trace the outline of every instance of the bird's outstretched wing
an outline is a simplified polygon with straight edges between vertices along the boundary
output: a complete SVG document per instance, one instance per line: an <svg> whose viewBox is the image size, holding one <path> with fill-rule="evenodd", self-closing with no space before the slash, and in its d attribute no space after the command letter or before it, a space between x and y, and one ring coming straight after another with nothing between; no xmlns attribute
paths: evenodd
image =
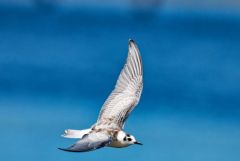
<svg viewBox="0 0 240 161"><path fill-rule="evenodd" d="M100 112L96 126L98 126L104 128L111 128L122 129L125 121L129 115L130 113L138 103L140 98L143 86L143 70L141 57L137 46L133 40L129 40L129 48L127 60L125 65L120 74L114 89L110 95L105 102Z"/></svg>
<svg viewBox="0 0 240 161"><path fill-rule="evenodd" d="M71 152L85 152L95 150L103 147L111 143L112 139L110 136L105 133L101 132L94 132L89 134L88 134L85 136L80 140L68 148L65 149L61 148L58 149L66 151Z"/></svg>

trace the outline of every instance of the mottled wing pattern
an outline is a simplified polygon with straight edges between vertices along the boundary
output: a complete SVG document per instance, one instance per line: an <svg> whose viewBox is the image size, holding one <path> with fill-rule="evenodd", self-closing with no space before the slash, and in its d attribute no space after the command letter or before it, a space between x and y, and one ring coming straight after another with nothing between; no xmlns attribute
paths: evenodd
<svg viewBox="0 0 240 161"><path fill-rule="evenodd" d="M105 133L101 132L94 132L89 134L88 134L85 136L80 140L68 148L67 149L59 148L61 150L72 152L85 152L95 150L103 147L111 143L112 139L110 136Z"/></svg>
<svg viewBox="0 0 240 161"><path fill-rule="evenodd" d="M142 63L139 51L137 46L132 39L129 42L129 48L128 57L125 65L120 74L116 84L115 88L105 102L100 112L98 120L96 124L96 126L101 127L101 126L110 128L115 129L122 129L125 121L130 113L138 103L140 98L143 86L143 72Z"/></svg>

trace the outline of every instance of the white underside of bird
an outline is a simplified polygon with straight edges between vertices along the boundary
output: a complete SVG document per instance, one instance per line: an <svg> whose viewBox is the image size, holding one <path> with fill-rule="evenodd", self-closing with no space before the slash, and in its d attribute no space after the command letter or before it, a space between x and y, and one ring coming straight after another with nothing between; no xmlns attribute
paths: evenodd
<svg viewBox="0 0 240 161"><path fill-rule="evenodd" d="M126 120L131 112L138 103L140 99L143 87L143 70L141 57L137 46L133 40L129 40L129 50L127 59L125 64L119 76L116 84L114 89L103 105L101 110L97 121L91 128L80 130L67 129L62 136L66 138L71 138L80 139L74 144L67 149L58 148L65 151L76 152L83 152L90 151L101 148L106 146L111 147L119 148L126 147L130 145L136 144L143 145L136 140L134 136L127 133L123 131L124 125Z"/></svg>

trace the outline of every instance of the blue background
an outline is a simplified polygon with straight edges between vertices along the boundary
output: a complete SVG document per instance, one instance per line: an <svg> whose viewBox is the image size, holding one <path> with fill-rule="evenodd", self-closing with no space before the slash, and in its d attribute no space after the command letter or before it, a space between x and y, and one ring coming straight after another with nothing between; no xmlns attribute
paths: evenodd
<svg viewBox="0 0 240 161"><path fill-rule="evenodd" d="M102 7L56 7L44 3L33 7L6 5L0 5L0 141L1 145L0 156L1 161L40 161L113 160L117 161L134 160L143 161L147 160L158 161L238 161L240 157L240 68L240 14L235 13L229 14L223 9L211 11L184 9L145 8L138 9ZM81 129L90 127L96 120L99 111L104 101L113 88L127 55L128 38L134 39L139 46L142 56L144 68L144 89L140 103L129 118L126 125L126 131L134 135L145 146L133 146L121 149L105 148L90 153L69 153L58 150L57 147L67 147L75 141L59 137L66 128Z"/></svg>

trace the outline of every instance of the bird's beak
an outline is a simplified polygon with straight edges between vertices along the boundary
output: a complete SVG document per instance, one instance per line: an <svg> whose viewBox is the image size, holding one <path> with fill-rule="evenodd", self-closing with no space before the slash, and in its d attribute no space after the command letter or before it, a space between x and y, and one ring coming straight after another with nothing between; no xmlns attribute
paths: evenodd
<svg viewBox="0 0 240 161"><path fill-rule="evenodd" d="M144 145L143 144L137 141L135 142L133 143L135 144L140 145Z"/></svg>

